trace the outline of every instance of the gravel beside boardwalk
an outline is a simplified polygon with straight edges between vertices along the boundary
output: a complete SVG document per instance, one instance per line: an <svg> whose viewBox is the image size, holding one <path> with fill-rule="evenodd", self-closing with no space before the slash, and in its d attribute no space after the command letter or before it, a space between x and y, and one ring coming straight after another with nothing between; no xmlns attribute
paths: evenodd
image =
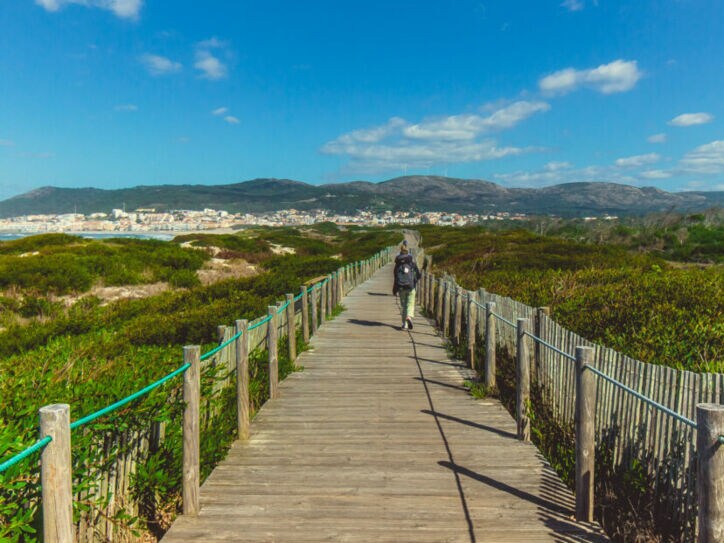
<svg viewBox="0 0 724 543"><path fill-rule="evenodd" d="M323 325L312 340L313 350L303 353L297 362L306 369L289 377L280 386L281 397L266 404L253 422L250 441L235 443L226 459L214 470L201 489L201 513L197 518L180 517L162 541L166 543L193 541L466 542L608 541L597 526L585 526L572 520L574 499L533 445L517 441L515 422L497 400L474 400L461 385L470 372L458 362L449 359L440 337L426 320L418 316L413 331L401 331L396 298L392 297L392 265L388 265L344 299L345 312Z"/></svg>

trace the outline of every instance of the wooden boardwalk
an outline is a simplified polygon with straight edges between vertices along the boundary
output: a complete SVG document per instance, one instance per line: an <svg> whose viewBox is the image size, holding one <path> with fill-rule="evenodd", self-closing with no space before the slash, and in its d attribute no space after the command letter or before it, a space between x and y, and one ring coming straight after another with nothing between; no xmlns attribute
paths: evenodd
<svg viewBox="0 0 724 543"><path fill-rule="evenodd" d="M401 331L396 298L391 296L392 267L388 265L344 299L345 311L333 321L325 323L311 342L314 349L299 356L298 363L306 369L290 376L280 386L281 397L266 404L253 422L251 439L234 444L227 458L215 469L201 488L201 511L198 517L179 517L162 541L166 543L197 541L483 542L607 541L598 527L573 521L573 497L533 445L516 440L516 423L497 400L474 400L461 385L470 374L464 366L448 357L441 338L426 320L417 316L413 332Z"/></svg>

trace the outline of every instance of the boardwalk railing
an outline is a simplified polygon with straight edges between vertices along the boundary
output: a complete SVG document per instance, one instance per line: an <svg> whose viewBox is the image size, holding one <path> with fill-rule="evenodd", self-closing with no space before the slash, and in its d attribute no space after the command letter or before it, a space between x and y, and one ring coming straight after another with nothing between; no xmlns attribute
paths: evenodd
<svg viewBox="0 0 724 543"><path fill-rule="evenodd" d="M593 495L596 451L603 452L609 472L642 471L659 506L657 516L678 523L684 540L705 542L724 541L724 407L724 375L690 372L638 361L585 339L556 323L545 307L535 308L484 290L470 291L460 288L450 276L438 277L431 273L432 257L424 257L423 275L419 284L419 301L454 345L465 352L469 366L480 371L486 387L495 390L501 368L496 368L496 358L502 353L515 362L515 395L515 406L519 439L528 440L530 435L531 385L535 386L543 405L561 427L573 429L575 433L576 461L575 483L577 520L592 521L594 502Z"/></svg>
<svg viewBox="0 0 724 543"><path fill-rule="evenodd" d="M221 378L213 379L211 393L232 389L236 400L236 433L239 439L248 439L251 413L249 363L251 354L266 349L269 398L276 398L279 394L278 344L282 338L292 365L297 357L296 332L301 327L301 337L306 342L332 313L344 296L394 258L394 248L388 247L371 257L340 268L335 272L301 285L298 294L287 293L284 300L268 308L267 314L252 321L236 320L233 326L221 325L217 328L219 345L202 355L198 345L183 346L183 364L172 372L127 397L72 422L69 404L54 404L40 408L40 436L38 441L11 457L0 462L0 475L40 450L40 474L43 540L47 543L78 541L124 541L135 538L130 529L119 532L113 520L120 514L130 518L138 513L129 494L132 478L138 466L148 459L149 451L163 440L167 428L157 425L145 430L117 430L101 438L99 463L104 466L102 472L93 474L93 484L74 494L74 487L81 481L72 481L73 461L71 450L72 433L136 400L179 376L183 376L183 414L182 505L184 515L195 515L199 510L201 427L213 424L219 416L219 409L202 398L201 373L210 368ZM79 522L73 522L73 501L86 501L90 493L100 491L104 509L95 515L82 508Z"/></svg>

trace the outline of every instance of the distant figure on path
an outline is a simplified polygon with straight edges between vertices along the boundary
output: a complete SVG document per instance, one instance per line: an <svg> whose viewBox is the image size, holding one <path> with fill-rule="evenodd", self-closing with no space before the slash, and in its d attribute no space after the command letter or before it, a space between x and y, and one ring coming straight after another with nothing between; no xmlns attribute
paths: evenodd
<svg viewBox="0 0 724 543"><path fill-rule="evenodd" d="M416 284L421 275L419 270L413 258L410 254L406 242L400 248L400 253L395 260L394 277L393 296L399 293L401 310L402 324L402 329L412 329L413 325L412 318L414 318L415 299L415 290Z"/></svg>

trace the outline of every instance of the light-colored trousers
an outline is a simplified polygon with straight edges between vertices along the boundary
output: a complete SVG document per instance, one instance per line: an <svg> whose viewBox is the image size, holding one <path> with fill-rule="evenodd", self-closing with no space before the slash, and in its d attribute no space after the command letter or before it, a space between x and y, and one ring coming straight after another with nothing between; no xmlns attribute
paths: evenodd
<svg viewBox="0 0 724 543"><path fill-rule="evenodd" d="M414 289L409 290L405 289L400 289L399 292L401 311L402 320L403 324L406 321L407 317L414 318L415 300L416 290Z"/></svg>

